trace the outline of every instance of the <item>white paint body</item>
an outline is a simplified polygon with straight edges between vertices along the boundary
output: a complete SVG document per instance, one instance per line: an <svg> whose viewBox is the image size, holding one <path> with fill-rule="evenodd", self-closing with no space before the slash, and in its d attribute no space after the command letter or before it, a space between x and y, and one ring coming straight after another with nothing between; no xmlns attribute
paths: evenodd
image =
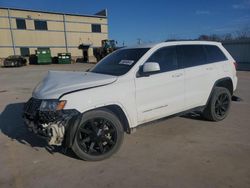
<svg viewBox="0 0 250 188"><path fill-rule="evenodd" d="M43 99L52 99L59 98L67 101L65 109L75 109L82 113L100 107L111 105L118 105L124 112L128 120L130 128L133 128L141 124L155 120L197 107L206 105L210 94L215 83L219 79L228 77L232 79L234 91L236 89L237 81L236 71L233 63L235 62L229 53L225 50L221 44L216 42L187 41L185 42L166 42L153 45L143 46L151 49L132 67L129 72L121 76L113 76L93 73L73 72L50 72L48 76L33 92L33 97ZM163 47L179 45L196 45L194 44L214 45L218 46L224 53L228 60L204 65L187 68L151 75L147 77L136 77L139 67L144 64L149 57L157 50ZM137 47L142 49L142 46Z"/></svg>

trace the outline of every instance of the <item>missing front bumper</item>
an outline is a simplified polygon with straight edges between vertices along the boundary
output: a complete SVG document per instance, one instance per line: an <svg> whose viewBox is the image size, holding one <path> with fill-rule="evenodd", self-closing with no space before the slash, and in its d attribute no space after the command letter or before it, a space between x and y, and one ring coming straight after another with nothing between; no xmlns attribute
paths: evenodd
<svg viewBox="0 0 250 188"><path fill-rule="evenodd" d="M24 115L23 115L25 123L27 126L28 130L41 137L47 140L48 144L51 145L55 145L59 146L62 145L65 137L65 134L67 130L70 126L72 122L71 120L79 115L79 112L75 110L62 110L64 111L59 111L51 113L52 112L44 112L36 111L36 113L31 116L30 114L24 112Z"/></svg>

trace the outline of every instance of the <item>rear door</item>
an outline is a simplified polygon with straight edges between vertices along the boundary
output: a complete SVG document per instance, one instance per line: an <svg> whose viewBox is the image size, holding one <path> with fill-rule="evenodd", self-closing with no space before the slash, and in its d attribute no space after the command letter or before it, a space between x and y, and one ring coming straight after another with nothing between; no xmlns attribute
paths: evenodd
<svg viewBox="0 0 250 188"><path fill-rule="evenodd" d="M209 64L213 64L215 65L217 70L218 70L218 78L221 78L225 76L225 73L229 73L228 72L232 73L231 70L232 72L231 66L228 66L228 59L218 46L212 45L206 45L205 47L207 55L207 60Z"/></svg>
<svg viewBox="0 0 250 188"><path fill-rule="evenodd" d="M217 75L217 71L215 65L212 63L208 63L207 59L206 50L204 45L182 45L177 47L178 60L184 69L185 81L185 103L186 109L189 109L205 105L206 103L214 83L214 79L216 79Z"/></svg>
<svg viewBox="0 0 250 188"><path fill-rule="evenodd" d="M159 63L161 71L158 73L145 77L139 77L135 78L136 90L136 98L138 119L138 123L143 123L173 114L181 111L184 105L184 70L180 68L177 62L176 55L176 46L170 47L164 47L158 50L154 53L151 56L146 62L155 62Z"/></svg>

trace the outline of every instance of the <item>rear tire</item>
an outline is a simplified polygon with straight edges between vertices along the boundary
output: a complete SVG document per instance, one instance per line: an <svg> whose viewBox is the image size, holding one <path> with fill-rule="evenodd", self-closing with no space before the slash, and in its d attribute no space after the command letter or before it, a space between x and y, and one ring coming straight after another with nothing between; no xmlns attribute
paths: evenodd
<svg viewBox="0 0 250 188"><path fill-rule="evenodd" d="M213 91L212 95L206 107L203 112L203 117L208 120L213 121L220 121L226 118L229 112L229 111L231 104L231 95L228 89L220 87L215 87Z"/></svg>
<svg viewBox="0 0 250 188"><path fill-rule="evenodd" d="M81 118L80 124L79 124L72 147L72 149L76 155L80 158L84 160L91 161L97 161L105 159L109 157L118 151L123 141L124 133L123 127L121 123L117 117L110 111L105 109L100 110L96 110L84 113Z"/></svg>

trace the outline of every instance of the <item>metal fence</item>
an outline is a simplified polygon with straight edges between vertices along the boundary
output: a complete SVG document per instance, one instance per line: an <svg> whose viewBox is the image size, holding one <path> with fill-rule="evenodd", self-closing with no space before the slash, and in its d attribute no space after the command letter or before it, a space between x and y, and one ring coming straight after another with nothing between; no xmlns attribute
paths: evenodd
<svg viewBox="0 0 250 188"><path fill-rule="evenodd" d="M246 40L241 40L227 41L223 42L223 45L233 57L236 61L238 64L238 70L250 70L250 39Z"/></svg>

